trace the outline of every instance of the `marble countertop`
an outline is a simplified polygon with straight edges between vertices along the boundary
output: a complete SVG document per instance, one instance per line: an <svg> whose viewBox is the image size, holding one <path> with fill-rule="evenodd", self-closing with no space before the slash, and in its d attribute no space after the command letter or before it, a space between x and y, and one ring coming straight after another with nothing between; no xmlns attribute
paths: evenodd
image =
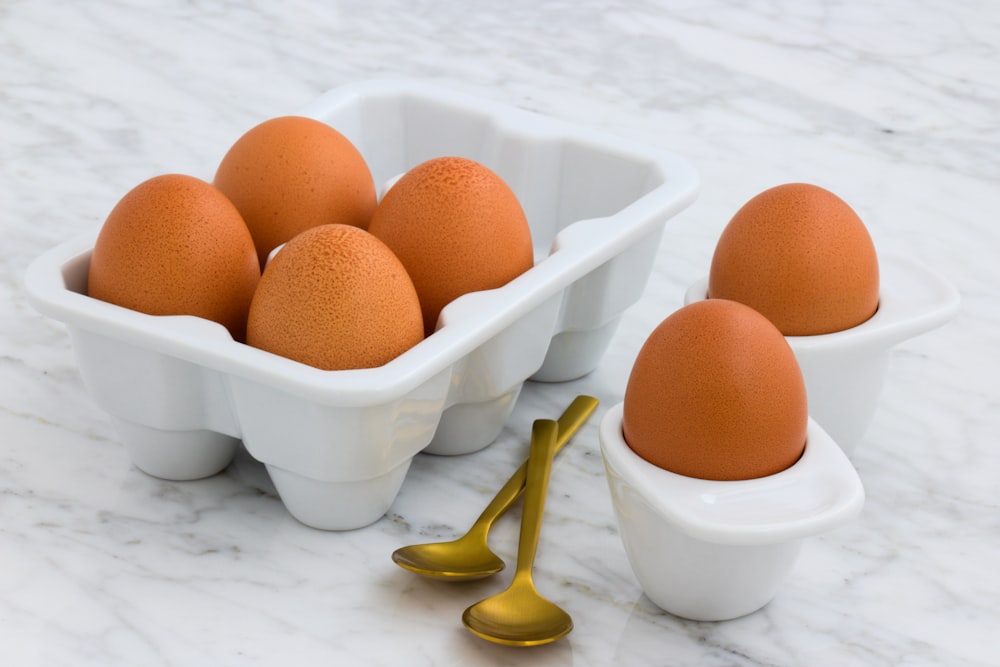
<svg viewBox="0 0 1000 667"><path fill-rule="evenodd" d="M260 664L473 665L997 665L996 632L1000 625L1000 503L1000 392L995 375L1000 366L1000 226L1000 16L991 2L623 2L404 2L90 3L43 0L0 4L0 131L0 630L0 659L6 665L227 665ZM387 517L362 530L338 533L309 529L287 514L261 466L244 453L222 474L196 482L166 482L131 466L105 414L95 407L81 381L65 327L30 308L20 284L28 263L55 244L100 225L118 198L140 181L166 171L208 176L235 137L264 118L293 112L337 84L390 76L414 77L676 151L699 167L703 186L697 203L668 223L647 292L626 314L598 369L576 382L526 385L503 434L485 451L461 457L418 455ZM795 569L770 605L749 616L721 623L688 622L660 611L641 593L619 540L598 447L597 420L621 399L632 361L649 331L681 304L685 287L706 273L717 235L739 206L762 189L787 181L811 181L837 192L862 215L879 249L890 249L932 266L961 290L963 309L952 323L896 346L877 413L853 459L868 494L863 515L846 526L808 541ZM396 567L388 557L400 545L460 535L524 455L532 419L555 416L579 392L599 396L603 405L555 464L535 576L540 590L574 615L575 631L546 648L514 649L488 644L462 629L463 608L505 586L511 573L464 586L422 580ZM491 543L509 561L516 550L517 512L497 523Z"/></svg>

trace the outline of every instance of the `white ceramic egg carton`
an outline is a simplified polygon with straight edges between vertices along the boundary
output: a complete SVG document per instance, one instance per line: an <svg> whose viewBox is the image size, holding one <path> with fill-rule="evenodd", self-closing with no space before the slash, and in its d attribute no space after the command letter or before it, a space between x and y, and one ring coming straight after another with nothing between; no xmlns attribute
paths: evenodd
<svg viewBox="0 0 1000 667"><path fill-rule="evenodd" d="M457 155L480 161L498 173L514 190L527 214L535 246L536 266L502 288L465 295L443 309L436 333L386 365L370 370L322 371L233 341L222 325L190 316L150 316L86 297L88 263L98 230L46 252L29 267L24 286L37 310L67 324L82 376L96 403L109 414L135 465L151 475L177 481L214 475L229 464L241 440L249 453L266 467L287 510L305 524L339 531L364 526L380 518L393 502L416 453L461 454L478 450L496 440L525 380L563 381L594 370L624 310L640 297L650 274L665 222L694 201L699 183L694 169L674 155L532 113L410 81L374 81L336 88L298 113L328 122L356 144L379 184L434 156Z"/></svg>

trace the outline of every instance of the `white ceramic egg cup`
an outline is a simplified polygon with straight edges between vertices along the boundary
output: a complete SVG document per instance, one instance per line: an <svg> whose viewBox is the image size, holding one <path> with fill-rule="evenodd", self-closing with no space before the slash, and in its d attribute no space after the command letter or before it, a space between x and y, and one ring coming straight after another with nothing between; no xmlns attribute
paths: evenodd
<svg viewBox="0 0 1000 667"><path fill-rule="evenodd" d="M222 325L189 316L154 317L86 297L89 259L98 230L49 251L30 265L24 280L29 299L40 312L67 324L82 376L98 406L108 412L135 465L153 476L182 481L216 474L229 464L241 440L252 457L264 463L287 510L306 525L337 530L358 528L380 519L394 500L416 453L463 454L481 449L498 437L525 380L563 381L587 374L598 364L623 311L640 297L651 271L665 222L695 200L699 179L689 164L672 154L525 111L410 81L384 80L346 86L330 91L299 113L333 125L356 145L379 184L434 156L455 155L477 160L497 172L513 189L527 215L535 248L535 267L499 289L465 295L444 308L435 333L388 364L371 370L323 371L233 341Z"/></svg>
<svg viewBox="0 0 1000 667"><path fill-rule="evenodd" d="M880 297L878 311L864 323L844 331L812 336L786 336L802 371L806 386L810 414L848 455L852 454L873 419L888 367L892 347L905 340L943 325L957 314L960 304L959 293L948 282L913 260L891 253L880 254ZM685 305L707 298L708 276L691 285L685 295Z"/></svg>
<svg viewBox="0 0 1000 667"><path fill-rule="evenodd" d="M814 420L808 422L806 447L800 460L784 471L763 478L735 481L702 480L675 474L647 462L632 451L622 435L622 403L608 410L600 425L600 442L611 496L621 536L631 567L646 596L661 608L680 617L702 621L728 620L754 612L769 602L792 569L805 538L830 530L854 518L862 509L865 494L859 477L844 453Z"/></svg>

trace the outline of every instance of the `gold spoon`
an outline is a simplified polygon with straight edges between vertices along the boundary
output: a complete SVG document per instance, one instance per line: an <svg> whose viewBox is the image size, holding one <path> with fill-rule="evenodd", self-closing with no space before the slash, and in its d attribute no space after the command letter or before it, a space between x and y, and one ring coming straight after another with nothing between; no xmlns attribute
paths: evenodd
<svg viewBox="0 0 1000 667"><path fill-rule="evenodd" d="M494 521L506 511L520 495L525 487L527 460L500 490L466 534L460 538L447 542L412 545L397 549L392 555L393 561L403 568L428 577L454 581L484 578L500 571L505 567L504 562L491 551L487 543L487 536ZM557 452L566 444L597 407L598 399L588 396L577 396L558 420Z"/></svg>
<svg viewBox="0 0 1000 667"><path fill-rule="evenodd" d="M498 594L485 599L466 609L462 618L466 628L479 637L498 643L516 646L531 646L552 642L568 634L573 628L572 619L565 611L540 595L534 587L532 571L535 554L538 543L549 477L556 447L557 423L551 420L538 420L534 422L528 463L526 488L523 509L515 574L509 588Z"/></svg>

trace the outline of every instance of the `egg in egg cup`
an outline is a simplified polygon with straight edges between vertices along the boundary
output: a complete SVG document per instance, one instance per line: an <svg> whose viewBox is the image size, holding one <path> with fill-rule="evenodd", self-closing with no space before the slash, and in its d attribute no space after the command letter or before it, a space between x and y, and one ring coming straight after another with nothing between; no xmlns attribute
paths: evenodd
<svg viewBox="0 0 1000 667"><path fill-rule="evenodd" d="M677 616L698 621L722 621L752 613L768 603L791 571L805 538L833 529L856 516L864 504L864 491L856 471L840 448L814 420L808 420L806 447L798 461L781 472L758 478L730 481L708 480L676 474L644 460L629 447L622 432L623 403L608 410L599 429L601 451L620 533L631 567L646 596L659 607Z"/></svg>
<svg viewBox="0 0 1000 667"><path fill-rule="evenodd" d="M888 367L892 348L901 342L944 325L958 313L960 302L958 291L934 272L909 258L894 253L879 253L880 287L878 309L870 318L858 325L841 331L818 335L785 337L797 359L806 384L810 415L850 457L873 419ZM683 301L688 304L707 299L709 278L705 276L690 286Z"/></svg>

